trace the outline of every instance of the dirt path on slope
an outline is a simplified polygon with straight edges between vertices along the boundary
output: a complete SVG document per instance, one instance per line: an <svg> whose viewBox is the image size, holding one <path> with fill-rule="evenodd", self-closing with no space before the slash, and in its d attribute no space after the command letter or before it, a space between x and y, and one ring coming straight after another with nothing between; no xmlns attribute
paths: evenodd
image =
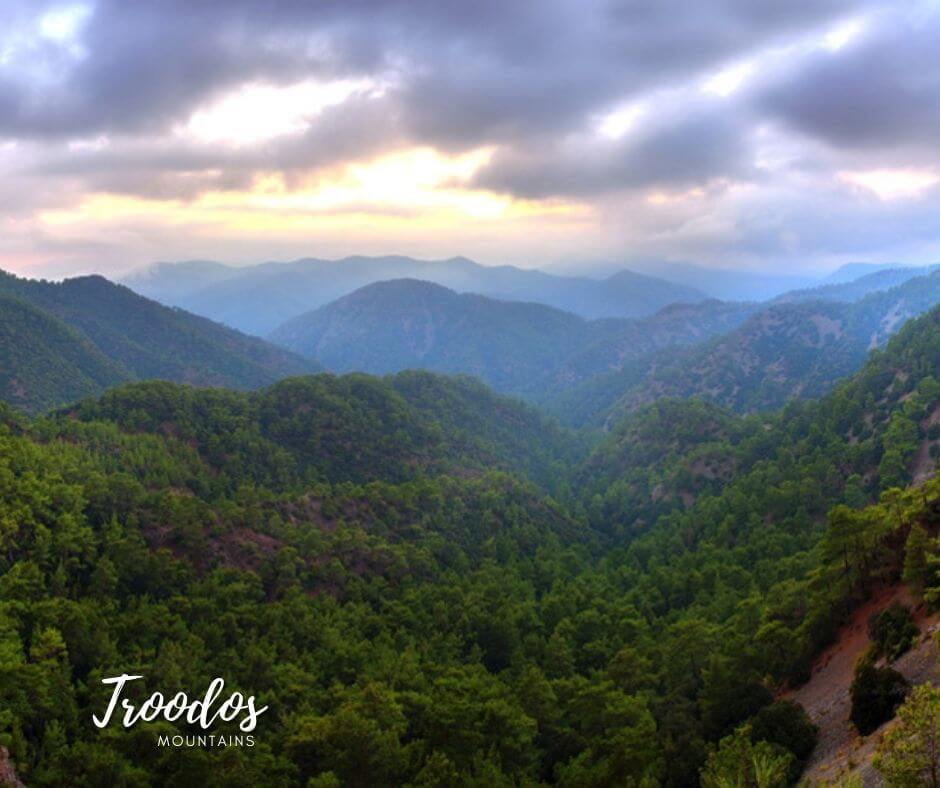
<svg viewBox="0 0 940 788"><path fill-rule="evenodd" d="M858 773L864 786L881 786L883 781L870 765L870 758L889 723L866 737L859 736L849 718L851 708L850 691L856 662L868 645L867 623L870 616L897 601L914 610L914 619L922 633L911 650L891 665L914 684L929 682L940 686L940 677L937 670L938 651L933 637L940 614L926 618L924 606L917 603L902 585L883 590L856 610L841 631L837 642L822 652L814 664L810 681L785 696L802 704L813 721L819 728L819 741L808 763L801 784L816 786L839 783L847 774Z"/></svg>

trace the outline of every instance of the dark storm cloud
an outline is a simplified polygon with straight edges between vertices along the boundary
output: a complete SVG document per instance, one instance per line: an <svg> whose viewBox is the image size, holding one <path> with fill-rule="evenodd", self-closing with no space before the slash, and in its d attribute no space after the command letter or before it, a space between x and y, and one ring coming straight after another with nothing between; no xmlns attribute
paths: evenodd
<svg viewBox="0 0 940 788"><path fill-rule="evenodd" d="M36 35L41 15L70 7L74 0L3 0L0 4L0 163L6 176L0 188L0 211L8 215L27 202L60 206L97 191L165 199L194 199L208 190L245 190L261 175L280 174L288 186L313 184L331 168L417 145L453 154L490 146L494 156L469 184L514 196L574 199L598 217L598 233L636 232L635 243L687 242L676 254L728 247L771 257L858 249L859 238L872 249L910 225L910 238L927 237L940 196L926 191L889 207L841 174L876 169L933 168L940 132L940 13L926 2L884 3L868 0L359 0L77 0L89 8L74 42ZM191 116L248 83L289 86L311 79L371 83L342 102L310 114L304 130L240 145L206 141L185 129ZM757 64L745 83L727 96L702 91L703 82L723 69L750 61ZM870 22L862 34L837 52L819 45L832 26L863 14ZM598 132L607 113L634 104L646 108L618 140ZM678 199L650 207L648 191L656 189Z"/></svg>
<svg viewBox="0 0 940 788"><path fill-rule="evenodd" d="M510 149L497 155L477 176L477 183L485 187L530 197L543 197L561 194L581 196L634 187L689 188L718 178L749 177L753 169L748 129L726 105L705 106L694 109L687 107L655 116L618 140L606 140L595 137L571 139L565 142L527 149Z"/></svg>
<svg viewBox="0 0 940 788"><path fill-rule="evenodd" d="M782 11L779 2L747 0L632 0L628 2L519 0L480 0L474 3L427 0L261 1L97 0L80 28L78 56L49 41L33 41L25 59L31 68L0 68L0 138L54 141L108 134L120 140L97 153L53 152L38 167L44 175L81 175L92 189L160 196L192 196L207 188L242 188L257 172L277 170L294 179L306 171L413 143L454 152L482 145L499 145L501 173L491 168L480 183L528 194L577 194L647 183L683 183L741 171L744 147L737 119L682 117L652 126L640 140L583 151L565 142L572 135L583 134L594 116L627 98L690 76L776 39L839 16L851 7L848 0L813 0ZM208 101L252 80L287 85L310 77L329 79L371 77L390 81L382 98L360 96L320 114L303 136L278 140L274 146L225 151L172 137L153 143ZM22 27L29 18L61 5L14 1L4 13Z"/></svg>
<svg viewBox="0 0 940 788"><path fill-rule="evenodd" d="M896 19L877 19L861 42L845 51L821 52L795 65L766 87L758 98L759 107L768 115L780 119L798 131L842 148L893 151L900 148L921 149L935 155L940 144L940 13L911 13Z"/></svg>
<svg viewBox="0 0 940 788"><path fill-rule="evenodd" d="M152 131L184 118L209 97L252 79L284 83L310 76L349 77L378 74L391 69L401 72L400 101L413 136L435 143L456 145L574 126L586 111L629 93L703 67L776 36L845 11L846 0L813 0L781 14L778 3L737 0L709 3L686 0L611 3L532 0L465 2L362 0L306 2L139 0L98 0L85 23L81 39L87 55L67 68L54 45L37 45L30 56L65 76L52 84L0 74L0 132L9 136L78 136L105 132ZM37 4L13 1L19 17Z"/></svg>

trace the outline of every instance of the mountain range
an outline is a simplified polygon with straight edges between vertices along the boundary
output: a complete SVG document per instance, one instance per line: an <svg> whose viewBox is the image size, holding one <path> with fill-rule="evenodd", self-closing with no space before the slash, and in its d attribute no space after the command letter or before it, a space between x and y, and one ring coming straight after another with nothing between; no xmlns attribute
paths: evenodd
<svg viewBox="0 0 940 788"><path fill-rule="evenodd" d="M549 272L567 275L589 276L601 279L626 269L698 289L710 298L728 301L765 301L791 290L815 286L823 282L817 276L736 269L730 269L651 257L633 257L626 260L584 261L557 264L546 268ZM848 278L854 278L870 271L866 270Z"/></svg>
<svg viewBox="0 0 940 788"><path fill-rule="evenodd" d="M461 294L432 283L407 279L372 284L321 308L288 321L269 336L271 341L340 373L354 370L383 374L416 367L444 373L470 373L500 391L539 399L610 368L620 368L631 359L669 346L693 343L734 327L753 310L749 305L727 305L713 301L670 306L653 316L637 320L612 319L590 320L540 304L501 301L474 294Z"/></svg>
<svg viewBox="0 0 940 788"><path fill-rule="evenodd" d="M588 320L540 305L499 301L476 295L459 294L428 282L400 280L373 284L288 322L270 335L271 341L338 372L357 371L381 374L412 368L473 375L502 392L518 395L540 404L570 425L604 421L612 408L629 409L662 396L701 397L742 412L775 409L794 397L817 397L861 365L870 349L881 346L903 322L940 302L940 271L925 275L925 268L874 272L857 282L798 292L768 304L709 302L672 305L643 320Z"/></svg>
<svg viewBox="0 0 940 788"><path fill-rule="evenodd" d="M470 292L498 299L539 303L574 313L586 319L610 317L643 317L671 303L702 301L705 294L694 288L626 270L600 280L583 277L565 277L509 266L484 266L462 257L430 262L399 256L374 257L352 257L334 261L306 259L288 263L269 263L238 268L202 261L174 264L158 264L123 280L135 291L168 305L181 307L251 334L265 336L285 322L374 282L407 278L435 283L459 292Z"/></svg>
<svg viewBox="0 0 940 788"><path fill-rule="evenodd" d="M30 785L560 785L718 785L755 751L764 766L795 781L815 748L845 722L790 700L789 689L817 679L826 646L843 638L846 622L884 588L895 594L906 576L918 597L940 594L936 565L940 486L932 475L940 445L940 306L902 326L859 370L822 398L747 418L698 400L663 399L629 412L603 435L565 430L529 406L497 395L475 381L412 371L381 379L364 374L303 376L248 392L193 387L165 381L132 382L32 421L0 406L0 511L7 513L0 529L0 696L12 768ZM105 736L86 723L108 703L98 679L124 666L130 653L140 696L203 687L214 675L271 708L259 725L264 747L193 747L191 757L153 744L154 737L193 735L180 717ZM908 641L921 638L922 619L898 612ZM872 731L894 714L892 706L880 710Z"/></svg>
<svg viewBox="0 0 940 788"><path fill-rule="evenodd" d="M940 269L931 274L908 279L904 284L865 296L857 302L798 301L793 303L773 304L755 314L735 330L696 347L672 352L654 359L633 384L625 389L613 410L627 410L663 397L699 397L743 413L778 409L790 400L816 398L832 389L836 382L857 370L872 350L883 346L906 321L931 309L940 301Z"/></svg>
<svg viewBox="0 0 940 788"><path fill-rule="evenodd" d="M864 266L858 264L845 267L848 271L839 270L833 277L827 278L827 283L813 287L790 291L777 297L774 301L789 303L801 301L854 301L873 293L892 288L917 277L928 275L937 270L940 266ZM856 271L860 274L853 279L850 275L850 271Z"/></svg>

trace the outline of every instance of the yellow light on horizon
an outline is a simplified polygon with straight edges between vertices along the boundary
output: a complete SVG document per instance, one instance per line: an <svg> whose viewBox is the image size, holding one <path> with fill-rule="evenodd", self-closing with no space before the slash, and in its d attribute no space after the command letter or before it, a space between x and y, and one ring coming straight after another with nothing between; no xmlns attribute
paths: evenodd
<svg viewBox="0 0 940 788"><path fill-rule="evenodd" d="M196 227L232 234L246 233L289 234L340 228L385 231L412 228L418 222L423 232L463 226L470 222L494 222L549 215L576 218L587 215L588 207L576 203L524 200L474 187L471 178L493 157L493 148L482 148L451 156L426 148L414 148L379 157L372 161L350 165L311 178L309 182L289 185L283 176L274 172L258 178L250 189L242 191L208 191L191 200L173 199L166 200L101 193L87 195L78 206L41 213L40 220L48 228L77 227L83 225L117 225L132 220L171 227Z"/></svg>

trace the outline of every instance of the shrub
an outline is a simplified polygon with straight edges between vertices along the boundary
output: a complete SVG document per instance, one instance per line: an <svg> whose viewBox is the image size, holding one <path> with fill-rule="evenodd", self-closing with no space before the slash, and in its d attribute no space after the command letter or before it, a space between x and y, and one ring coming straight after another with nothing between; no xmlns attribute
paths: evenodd
<svg viewBox="0 0 940 788"><path fill-rule="evenodd" d="M879 668L866 659L859 664L850 690L852 703L851 720L861 734L868 735L894 716L895 711L905 697L910 685L901 674L890 668Z"/></svg>
<svg viewBox="0 0 940 788"><path fill-rule="evenodd" d="M868 625L869 635L876 648L876 654L884 656L890 663L910 648L919 631L913 620L909 610L895 600L888 608L874 615L869 619Z"/></svg>
<svg viewBox="0 0 940 788"><path fill-rule="evenodd" d="M780 700L761 709L750 721L752 741L764 741L782 746L794 755L798 762L805 762L815 747L818 737L818 729L809 718L801 704L789 700Z"/></svg>

